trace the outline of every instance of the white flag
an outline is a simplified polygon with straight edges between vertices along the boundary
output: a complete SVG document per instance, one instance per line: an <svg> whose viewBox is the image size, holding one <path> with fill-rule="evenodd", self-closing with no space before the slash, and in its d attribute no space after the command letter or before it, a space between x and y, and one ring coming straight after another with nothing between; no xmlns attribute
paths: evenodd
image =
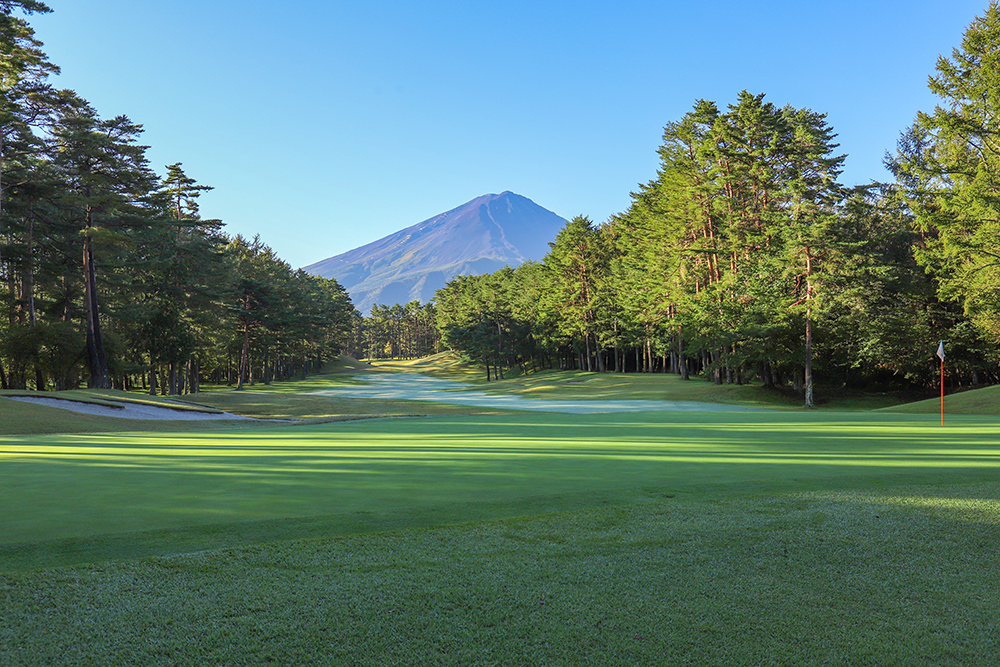
<svg viewBox="0 0 1000 667"><path fill-rule="evenodd" d="M945 358L945 354L943 344L943 339L939 344L936 354L941 360L943 362Z"/></svg>

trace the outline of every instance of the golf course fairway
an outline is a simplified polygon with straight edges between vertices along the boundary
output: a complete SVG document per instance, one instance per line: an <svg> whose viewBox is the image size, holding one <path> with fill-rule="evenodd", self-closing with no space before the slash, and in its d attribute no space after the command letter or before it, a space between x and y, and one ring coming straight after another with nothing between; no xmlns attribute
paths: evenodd
<svg viewBox="0 0 1000 667"><path fill-rule="evenodd" d="M999 601L1000 433L995 417L955 416L942 428L934 415L788 410L595 414L507 414L382 419L233 430L13 436L0 439L0 621L0 661L4 664L635 664L816 664L987 664L996 654L992 611Z"/></svg>

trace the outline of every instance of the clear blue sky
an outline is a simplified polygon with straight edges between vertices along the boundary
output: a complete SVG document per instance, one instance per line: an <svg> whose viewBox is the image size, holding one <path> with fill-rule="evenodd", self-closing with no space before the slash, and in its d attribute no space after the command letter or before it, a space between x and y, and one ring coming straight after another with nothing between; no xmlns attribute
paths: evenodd
<svg viewBox="0 0 1000 667"><path fill-rule="evenodd" d="M182 161L189 176L216 189L202 197L202 216L224 219L229 234L258 235L295 268L362 245L484 194L511 190L566 218L583 213L599 223L628 207L630 190L654 177L663 125L684 115L700 97L729 105L741 90L766 94L769 101L826 112L848 161L841 181L849 185L887 179L881 159L918 112L935 104L925 84L939 54L949 55L988 0L903 0L654 2L520 1L500 3L429 0L410 2L315 0L281 3L252 0L46 0L55 12L31 20L52 61L63 69L55 84L77 90L106 118L123 114L144 125L151 163L162 175L164 165Z"/></svg>

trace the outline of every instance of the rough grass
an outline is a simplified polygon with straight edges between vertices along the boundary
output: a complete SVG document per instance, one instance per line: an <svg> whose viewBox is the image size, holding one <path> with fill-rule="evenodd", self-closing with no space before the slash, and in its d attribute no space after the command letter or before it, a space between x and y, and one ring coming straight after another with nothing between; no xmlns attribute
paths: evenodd
<svg viewBox="0 0 1000 667"><path fill-rule="evenodd" d="M488 408L473 408L426 401L376 400L353 398L336 398L310 395L305 391L331 388L331 384L316 381L302 385L297 392L284 386L248 388L242 391L209 391L181 398L221 410L248 417L299 420L332 421L368 418L461 415L480 415L497 414L505 411Z"/></svg>
<svg viewBox="0 0 1000 667"><path fill-rule="evenodd" d="M62 409L11 400L0 396L0 440L9 435L34 434L83 433L137 431L154 428L160 431L210 430L216 429L251 428L257 425L245 424L241 425L230 421L209 422L175 421L154 422L112 417L93 416ZM54 398L54 392L43 394L47 398Z"/></svg>
<svg viewBox="0 0 1000 667"><path fill-rule="evenodd" d="M73 390L54 392L41 392L25 390L0 390L0 396L19 396L59 400L117 408L123 404L131 404L166 408L182 412L192 412L219 413L220 411L207 407L178 402L176 397L153 396L146 394L140 394L112 389L77 389Z"/></svg>

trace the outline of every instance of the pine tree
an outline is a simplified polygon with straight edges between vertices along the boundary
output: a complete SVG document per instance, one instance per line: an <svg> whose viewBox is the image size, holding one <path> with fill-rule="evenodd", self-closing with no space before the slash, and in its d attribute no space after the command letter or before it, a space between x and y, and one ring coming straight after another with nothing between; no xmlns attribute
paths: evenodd
<svg viewBox="0 0 1000 667"><path fill-rule="evenodd" d="M951 58L940 57L929 81L930 90L942 100L931 113L919 113L915 124L901 136L896 155L886 159L915 217L922 239L917 258L939 280L941 297L961 304L981 331L1000 338L1000 139L1000 8L995 0L965 31L960 48L954 48Z"/></svg>

